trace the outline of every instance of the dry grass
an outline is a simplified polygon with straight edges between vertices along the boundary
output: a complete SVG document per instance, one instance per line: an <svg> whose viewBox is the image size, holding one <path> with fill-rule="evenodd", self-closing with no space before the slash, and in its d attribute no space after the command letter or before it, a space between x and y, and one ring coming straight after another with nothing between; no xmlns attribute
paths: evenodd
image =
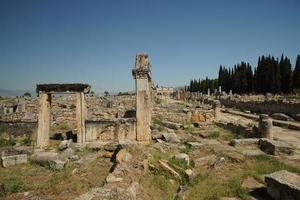
<svg viewBox="0 0 300 200"><path fill-rule="evenodd" d="M261 176L270 173L281 170L286 170L297 173L300 173L300 169L289 166L279 161L274 158L267 156L259 156L257 157L248 159L244 162L238 163L232 163L228 161L220 168L212 171L203 171L196 177L192 181L189 188L188 193L188 200L198 199L219 199L222 197L238 197L242 199L251 199L248 193L241 185L244 179L245 179L249 176L253 177L262 183Z"/></svg>
<svg viewBox="0 0 300 200"><path fill-rule="evenodd" d="M108 160L105 160L101 158L97 158L88 165L77 168L74 164L69 163L64 170L56 172L37 165L30 164L20 165L9 168L0 168L0 183L4 183L6 192L4 199L8 200L22 198L23 196L22 192L29 191L41 197L47 197L47 199L70 200L86 192L92 187L98 187L103 185L106 177L109 172L111 165Z"/></svg>

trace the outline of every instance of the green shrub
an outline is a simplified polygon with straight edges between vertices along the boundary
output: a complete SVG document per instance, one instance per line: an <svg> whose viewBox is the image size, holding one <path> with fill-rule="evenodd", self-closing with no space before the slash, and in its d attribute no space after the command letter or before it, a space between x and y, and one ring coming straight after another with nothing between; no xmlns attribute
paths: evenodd
<svg viewBox="0 0 300 200"><path fill-rule="evenodd" d="M0 138L0 147L14 146L16 144L16 140L14 139L8 139Z"/></svg>
<svg viewBox="0 0 300 200"><path fill-rule="evenodd" d="M215 131L211 132L208 136L208 138L213 139L215 139L219 137L220 136L220 132L218 131Z"/></svg>
<svg viewBox="0 0 300 200"><path fill-rule="evenodd" d="M21 144L28 146L30 146L31 145L33 141L29 135L28 137L27 137L23 139L22 138Z"/></svg>

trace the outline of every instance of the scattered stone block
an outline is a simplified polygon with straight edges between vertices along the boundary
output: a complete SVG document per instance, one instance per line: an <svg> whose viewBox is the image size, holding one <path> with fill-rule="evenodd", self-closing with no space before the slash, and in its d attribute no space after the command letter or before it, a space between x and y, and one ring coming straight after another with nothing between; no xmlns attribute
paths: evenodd
<svg viewBox="0 0 300 200"><path fill-rule="evenodd" d="M54 160L49 162L50 166L50 168L56 170L60 170L64 169L66 162L61 160Z"/></svg>
<svg viewBox="0 0 300 200"><path fill-rule="evenodd" d="M300 114L295 114L294 116L293 114L293 119L297 121L300 121Z"/></svg>
<svg viewBox="0 0 300 200"><path fill-rule="evenodd" d="M289 121L291 119L288 115L281 113L275 113L271 115L271 117L278 120Z"/></svg>
<svg viewBox="0 0 300 200"><path fill-rule="evenodd" d="M69 160L75 162L73 161L78 161L80 159L78 155L71 155L73 156L69 157Z"/></svg>
<svg viewBox="0 0 300 200"><path fill-rule="evenodd" d="M55 152L36 152L30 157L32 158L30 158L32 162L40 164L46 164L50 161L57 160L59 158L59 154Z"/></svg>
<svg viewBox="0 0 300 200"><path fill-rule="evenodd" d="M201 142L203 145L209 145L207 146L214 145L220 145L221 144L218 140L214 139L202 139Z"/></svg>
<svg viewBox="0 0 300 200"><path fill-rule="evenodd" d="M113 152L116 150L121 148L121 145L116 143L110 143L112 144L107 144L104 146L104 150L108 151Z"/></svg>
<svg viewBox="0 0 300 200"><path fill-rule="evenodd" d="M127 162L132 159L132 155L125 149L121 149L116 155L116 162L120 164L126 162Z"/></svg>
<svg viewBox="0 0 300 200"><path fill-rule="evenodd" d="M105 151L101 153L101 156L105 158L111 158L112 157L114 153L109 151Z"/></svg>
<svg viewBox="0 0 300 200"><path fill-rule="evenodd" d="M247 149L249 150L244 150L241 152L244 156L253 157L261 155L266 155L264 152L259 149Z"/></svg>
<svg viewBox="0 0 300 200"><path fill-rule="evenodd" d="M225 162L225 158L223 157L221 157L221 158L215 161L210 167L210 168L214 168L214 169L218 168Z"/></svg>
<svg viewBox="0 0 300 200"><path fill-rule="evenodd" d="M258 144L261 150L268 154L272 155L276 155L285 154L290 155L294 152L293 151L292 147L288 144L282 141L278 141L267 139L260 139Z"/></svg>
<svg viewBox="0 0 300 200"><path fill-rule="evenodd" d="M115 177L111 172L106 178L106 182L109 183L110 183L120 182L124 179L120 177Z"/></svg>
<svg viewBox="0 0 300 200"><path fill-rule="evenodd" d="M203 114L198 113L197 114L193 114L191 117L191 123L194 123L205 122L205 116L201 115Z"/></svg>
<svg viewBox="0 0 300 200"><path fill-rule="evenodd" d="M252 177L247 177L242 183L242 187L246 189L248 191L253 191L260 188L264 187L264 185Z"/></svg>
<svg viewBox="0 0 300 200"><path fill-rule="evenodd" d="M33 154L30 159L31 161L32 162L38 164L42 166L49 166L50 168L55 170L59 170L63 169L66 163L65 161L61 160L59 154L55 152L37 152Z"/></svg>
<svg viewBox="0 0 300 200"><path fill-rule="evenodd" d="M226 157L228 157L231 161L236 162L241 162L245 160L246 159L244 155L237 152L231 151L227 152L225 151L222 153L224 153Z"/></svg>
<svg viewBox="0 0 300 200"><path fill-rule="evenodd" d="M253 145L257 145L259 141L259 139L257 138L247 138L245 139L235 139L231 140L229 144L233 146L244 146Z"/></svg>
<svg viewBox="0 0 300 200"><path fill-rule="evenodd" d="M183 127L183 125L178 123L166 121L162 121L162 124L166 127L168 128L177 130Z"/></svg>
<svg viewBox="0 0 300 200"><path fill-rule="evenodd" d="M187 169L186 171L185 169L185 174L188 178L189 180L193 179L191 178L194 177L195 174L194 173L192 169Z"/></svg>
<svg viewBox="0 0 300 200"><path fill-rule="evenodd" d="M273 123L272 119L270 119L267 115L261 114L259 118L258 129L259 137L271 139L273 139Z"/></svg>
<svg viewBox="0 0 300 200"><path fill-rule="evenodd" d="M269 195L275 200L287 199L290 200L299 200L300 198L300 176L290 172L283 170L282 171L278 171L271 174L265 176L265 181L267 185L267 190Z"/></svg>
<svg viewBox="0 0 300 200"><path fill-rule="evenodd" d="M197 149L203 147L203 144L198 142L188 142L187 144L192 148Z"/></svg>
<svg viewBox="0 0 300 200"><path fill-rule="evenodd" d="M190 163L190 159L188 155L184 153L179 153L175 155L175 158L179 160L184 160L187 164L188 166Z"/></svg>
<svg viewBox="0 0 300 200"><path fill-rule="evenodd" d="M61 141L58 147L59 150L62 151L70 147L73 142L72 143L72 139L68 140L65 140Z"/></svg>
<svg viewBox="0 0 300 200"><path fill-rule="evenodd" d="M2 166L6 168L7 167L13 166L19 164L27 163L28 158L27 154L19 154L19 155L3 156L1 158L2 162Z"/></svg>
<svg viewBox="0 0 300 200"><path fill-rule="evenodd" d="M68 159L74 155L74 150L72 148L68 147L68 148L64 150L61 152L61 156L64 158L67 158Z"/></svg>
<svg viewBox="0 0 300 200"><path fill-rule="evenodd" d="M169 166L167 161L163 160L159 160L158 162L160 166L161 167L165 170L169 172L176 178L180 180L181 180L181 176L170 166Z"/></svg>
<svg viewBox="0 0 300 200"><path fill-rule="evenodd" d="M164 141L172 143L180 143L180 140L178 136L173 132L168 133L168 132L166 133L162 133L162 134Z"/></svg>
<svg viewBox="0 0 300 200"><path fill-rule="evenodd" d="M195 159L194 161L195 167L203 166L207 165L211 166L210 165L214 163L217 159L216 155L211 155L207 156Z"/></svg>

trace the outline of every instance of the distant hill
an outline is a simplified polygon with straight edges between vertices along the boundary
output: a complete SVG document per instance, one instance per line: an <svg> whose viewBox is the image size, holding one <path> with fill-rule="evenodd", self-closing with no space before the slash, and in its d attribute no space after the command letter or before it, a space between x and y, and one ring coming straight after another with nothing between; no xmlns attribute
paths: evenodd
<svg viewBox="0 0 300 200"><path fill-rule="evenodd" d="M35 92L31 91L19 90L13 90L1 89L0 87L0 96L6 97L17 96L21 96L26 92L28 92L32 94L30 95L35 95Z"/></svg>

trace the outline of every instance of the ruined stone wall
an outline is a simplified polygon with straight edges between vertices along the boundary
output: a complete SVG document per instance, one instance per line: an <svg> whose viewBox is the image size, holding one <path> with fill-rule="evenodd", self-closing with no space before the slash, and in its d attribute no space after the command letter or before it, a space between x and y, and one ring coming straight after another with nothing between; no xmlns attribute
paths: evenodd
<svg viewBox="0 0 300 200"><path fill-rule="evenodd" d="M126 119L122 118L124 119L109 120L95 121L86 121L86 142L95 142L93 141L101 142L105 143L114 142L124 143L130 141L136 141L136 121L134 118Z"/></svg>
<svg viewBox="0 0 300 200"><path fill-rule="evenodd" d="M273 113L284 113L293 117L293 115L298 114L300 113L300 103L285 102L279 101L242 101L226 99L222 99L220 100L223 106L230 107L236 108L242 110L248 110L254 113L264 113L268 114Z"/></svg>
<svg viewBox="0 0 300 200"><path fill-rule="evenodd" d="M18 137L22 138L31 137L35 134L36 134L37 128L37 123L35 122L14 122L0 121L0 138L18 138Z"/></svg>

